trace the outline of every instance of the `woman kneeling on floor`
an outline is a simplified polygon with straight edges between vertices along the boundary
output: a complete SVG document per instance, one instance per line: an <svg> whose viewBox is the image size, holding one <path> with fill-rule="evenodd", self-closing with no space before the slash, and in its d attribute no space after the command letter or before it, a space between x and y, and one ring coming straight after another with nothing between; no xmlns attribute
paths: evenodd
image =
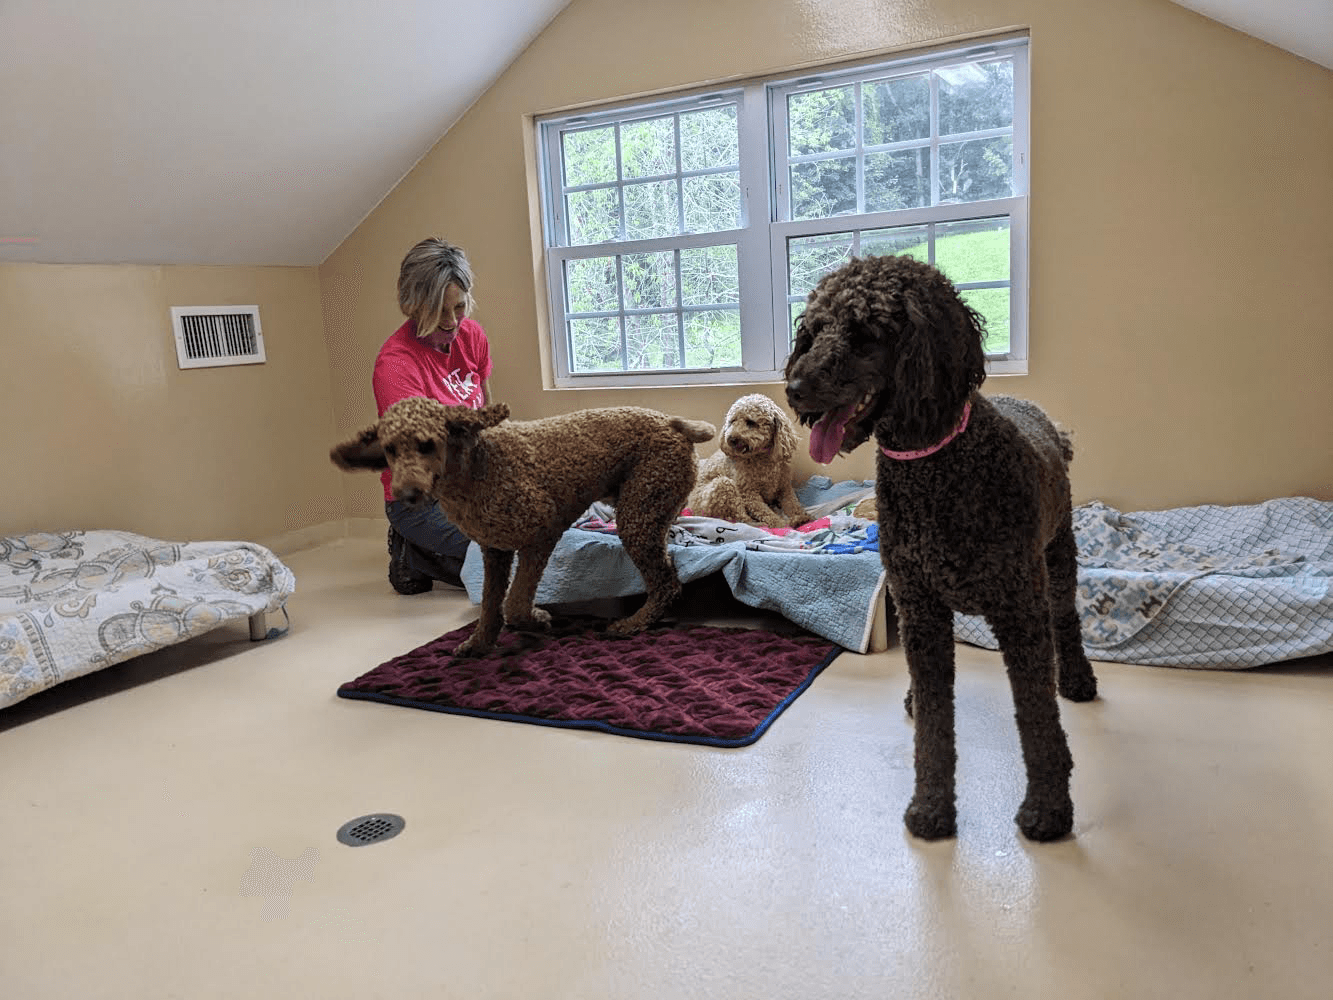
<svg viewBox="0 0 1333 1000"><path fill-rule="evenodd" d="M419 395L447 405L480 408L490 402L488 381L492 368L488 339L482 327L471 319L473 272L462 249L441 239L428 237L411 248L402 262L397 287L399 307L408 320L382 345L375 362L372 383L380 417L394 402ZM386 469L382 475L389 526L389 582L400 595L430 591L435 579L461 588L461 571L469 540L434 504L418 508L394 500L390 489L391 473Z"/></svg>

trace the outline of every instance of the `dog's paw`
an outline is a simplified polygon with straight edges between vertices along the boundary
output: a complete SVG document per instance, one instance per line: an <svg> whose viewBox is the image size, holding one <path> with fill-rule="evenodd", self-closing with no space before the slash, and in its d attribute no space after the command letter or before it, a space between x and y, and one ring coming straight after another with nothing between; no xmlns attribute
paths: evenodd
<svg viewBox="0 0 1333 1000"><path fill-rule="evenodd" d="M1028 839L1041 842L1055 840L1068 835L1073 828L1073 802L1068 800L1052 805L1036 805L1030 799L1024 801L1017 814L1015 820L1021 831Z"/></svg>
<svg viewBox="0 0 1333 1000"><path fill-rule="evenodd" d="M956 836L956 809L952 803L914 799L904 814L904 822L909 832L920 839L935 840Z"/></svg>
<svg viewBox="0 0 1333 1000"><path fill-rule="evenodd" d="M543 609L533 607L527 617L519 619L509 619L508 623L512 629L524 631L548 631L551 625L551 614Z"/></svg>
<svg viewBox="0 0 1333 1000"><path fill-rule="evenodd" d="M1095 699L1097 695L1097 682L1095 676L1090 669L1085 672L1074 673L1062 670L1058 680L1058 689L1061 696L1068 700L1075 702L1086 702Z"/></svg>
<svg viewBox="0 0 1333 1000"><path fill-rule="evenodd" d="M466 639L455 648L453 655L460 657L478 657L483 656L492 648L492 644L482 641L475 633Z"/></svg>
<svg viewBox="0 0 1333 1000"><path fill-rule="evenodd" d="M636 620L637 616L632 616L611 622L606 627L606 632L613 635L624 636L634 635L643 631L647 626L647 622L640 620Z"/></svg>

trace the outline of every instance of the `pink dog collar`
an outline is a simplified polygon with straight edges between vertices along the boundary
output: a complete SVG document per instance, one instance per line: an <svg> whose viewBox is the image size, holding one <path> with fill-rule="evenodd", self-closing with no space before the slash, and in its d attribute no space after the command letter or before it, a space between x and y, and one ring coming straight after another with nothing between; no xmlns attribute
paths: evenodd
<svg viewBox="0 0 1333 1000"><path fill-rule="evenodd" d="M881 447L881 451L888 457L897 460L911 460L928 456L942 449L958 436L965 431L970 417L971 405L969 400L965 405L959 425L942 440L931 446L923 449L908 451L894 451Z"/></svg>

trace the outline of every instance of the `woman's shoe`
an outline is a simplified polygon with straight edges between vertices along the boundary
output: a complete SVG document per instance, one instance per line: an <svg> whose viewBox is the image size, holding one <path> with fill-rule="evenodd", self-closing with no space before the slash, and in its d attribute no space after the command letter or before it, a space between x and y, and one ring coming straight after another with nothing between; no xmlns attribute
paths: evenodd
<svg viewBox="0 0 1333 1000"><path fill-rule="evenodd" d="M388 532L388 547L390 559L388 577L392 587L399 595L410 595L422 593L432 589L433 583L431 577L416 572L410 568L407 559L407 540L391 526Z"/></svg>

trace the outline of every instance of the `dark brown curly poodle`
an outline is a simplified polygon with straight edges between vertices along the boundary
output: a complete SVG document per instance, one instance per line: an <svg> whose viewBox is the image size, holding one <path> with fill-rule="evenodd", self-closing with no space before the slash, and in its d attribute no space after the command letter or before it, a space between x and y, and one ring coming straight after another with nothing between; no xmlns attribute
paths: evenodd
<svg viewBox="0 0 1333 1000"><path fill-rule="evenodd" d="M916 783L904 820L912 834L929 839L951 836L956 831L953 611L985 616L1000 646L1013 694L1027 781L1027 793L1015 819L1024 834L1035 841L1059 838L1072 830L1073 808L1069 790L1072 759L1060 721L1056 690L1074 702L1096 697L1096 679L1084 651L1075 603L1076 563L1068 466L1073 454L1069 438L1032 402L978 392L985 377L982 318L962 301L950 281L932 266L901 256L855 258L821 280L809 296L785 370L788 404L810 430L810 453L820 463L854 449L873 435L878 445L876 488L881 554L897 609L911 683L906 706L915 721Z"/></svg>
<svg viewBox="0 0 1333 1000"><path fill-rule="evenodd" d="M667 530L681 510L697 476L694 444L712 439L714 426L637 407L590 409L532 421L508 421L509 407L501 402L474 411L415 396L390 406L376 424L331 450L330 459L343 470L391 468L394 498L414 503L438 502L450 520L481 547L484 559L483 595L477 629L455 652L478 656L496 643L503 622L521 628L546 628L550 613L534 606L535 591L560 535L595 501L606 500L615 506L619 536L625 551L644 579L648 600L636 613L608 625L608 632L626 635L641 631L660 617L682 589L666 547ZM510 584L510 569L516 552L519 565Z"/></svg>

